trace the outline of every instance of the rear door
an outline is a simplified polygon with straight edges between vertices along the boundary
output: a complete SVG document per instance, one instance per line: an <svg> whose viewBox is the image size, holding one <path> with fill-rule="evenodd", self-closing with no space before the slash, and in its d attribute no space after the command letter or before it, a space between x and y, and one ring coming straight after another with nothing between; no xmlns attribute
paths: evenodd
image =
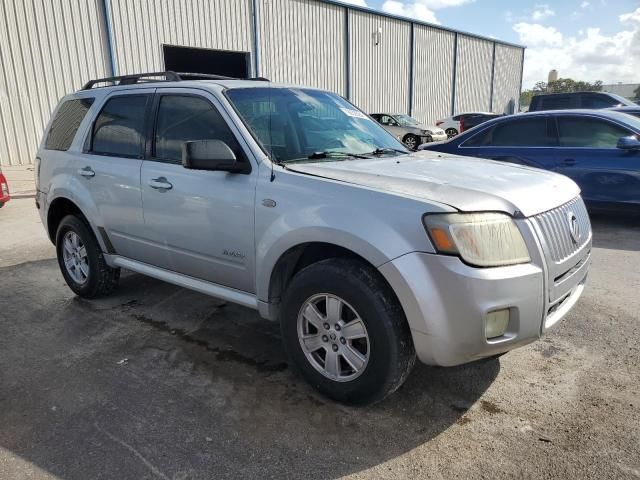
<svg viewBox="0 0 640 480"><path fill-rule="evenodd" d="M144 223L142 213L140 182L140 172L144 151L144 133L152 98L155 89L133 89L128 91L115 91L107 97L91 127L85 143L84 150L76 163L78 177L87 187L98 210L109 240L117 254L131 258L137 258L144 247Z"/></svg>
<svg viewBox="0 0 640 480"><path fill-rule="evenodd" d="M557 125L559 137L559 146L555 151L557 170L573 179L580 186L584 199L593 205L605 207L609 204L622 202L640 205L640 151L627 151L616 148L619 138L635 134L630 129L612 121L600 117L567 115L557 116Z"/></svg>
<svg viewBox="0 0 640 480"><path fill-rule="evenodd" d="M256 172L252 172L249 164L249 173L245 174L186 169L182 165L182 146L185 141L218 139L224 141L235 153L238 161L250 163L241 144L241 137L232 125L218 100L210 93L194 89L168 88L158 90L154 103L155 120L150 137L147 160L143 163L141 178L147 248L144 253L146 262L172 271L251 293L255 292L255 277L254 212Z"/></svg>
<svg viewBox="0 0 640 480"><path fill-rule="evenodd" d="M537 115L520 118L511 117L485 128L480 127L480 132L461 144L459 151L460 155L474 156L547 169L554 169L554 159L551 149L557 145L557 140L547 115Z"/></svg>

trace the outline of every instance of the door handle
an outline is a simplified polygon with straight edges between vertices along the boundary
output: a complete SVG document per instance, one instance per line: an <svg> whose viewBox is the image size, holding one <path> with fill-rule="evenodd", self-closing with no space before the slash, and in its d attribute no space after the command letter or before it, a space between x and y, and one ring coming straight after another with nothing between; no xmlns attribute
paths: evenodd
<svg viewBox="0 0 640 480"><path fill-rule="evenodd" d="M569 166L575 165L576 162L575 159L571 159L569 158L570 159L565 159L563 160L563 164Z"/></svg>
<svg viewBox="0 0 640 480"><path fill-rule="evenodd" d="M174 186L164 177L159 177L154 179L153 179L149 182L149 186L152 188L160 190L169 190Z"/></svg>
<svg viewBox="0 0 640 480"><path fill-rule="evenodd" d="M83 168L78 170L78 173L82 176L86 178L91 178L95 176L95 173L90 166L87 166Z"/></svg>

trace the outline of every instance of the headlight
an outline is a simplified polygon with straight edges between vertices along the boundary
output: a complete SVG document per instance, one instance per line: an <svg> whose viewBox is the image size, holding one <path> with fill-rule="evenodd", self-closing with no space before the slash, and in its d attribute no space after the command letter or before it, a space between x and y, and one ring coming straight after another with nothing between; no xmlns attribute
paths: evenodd
<svg viewBox="0 0 640 480"><path fill-rule="evenodd" d="M423 221L430 238L439 253L458 255L469 264L482 267L489 267L509 265L529 262L530 258L523 238L515 223L511 217L505 214L495 213L473 213L469 214L444 214L424 215Z"/></svg>

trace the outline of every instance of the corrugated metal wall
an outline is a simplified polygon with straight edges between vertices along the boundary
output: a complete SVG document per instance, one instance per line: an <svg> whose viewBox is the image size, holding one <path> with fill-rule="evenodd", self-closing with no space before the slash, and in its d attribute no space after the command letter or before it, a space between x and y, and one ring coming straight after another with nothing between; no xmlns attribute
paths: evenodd
<svg viewBox="0 0 640 480"><path fill-rule="evenodd" d="M513 113L518 111L521 82L522 54L522 49L504 45L496 44L494 79L494 89L492 111L499 113Z"/></svg>
<svg viewBox="0 0 640 480"><path fill-rule="evenodd" d="M50 114L62 96L79 88L89 79L109 75L109 64L100 5L100 0L66 0L60 3L35 0L1 0L0 13L0 165L32 164L43 131L49 120Z"/></svg>
<svg viewBox="0 0 640 480"><path fill-rule="evenodd" d="M451 112L453 80L454 40L455 33L420 25L416 25L414 29L414 75L413 116L422 122L434 124L436 120L449 116Z"/></svg>
<svg viewBox="0 0 640 480"><path fill-rule="evenodd" d="M110 17L113 34L115 61L117 74L158 71L164 69L164 62L162 48L162 44L251 52L253 43L252 26L252 9L251 0L105 0L109 3Z"/></svg>
<svg viewBox="0 0 640 480"><path fill-rule="evenodd" d="M408 112L411 95L413 115L429 124L451 113L452 100L455 112L492 109L499 112L509 112L518 105L523 49L426 25L414 24L413 60L411 55L411 22L344 5L337 5L318 0L255 0L258 6L258 35L254 36L253 0L67 0L58 3L39 0L0 0L0 165L31 164L43 130L59 98L77 89L87 80L111 75L112 60L117 74L162 70L164 65L162 44L250 52L255 63L254 42L259 40L261 74L274 80L320 87L345 95L365 111ZM410 91L410 73L413 61L413 96ZM458 39L454 63L454 37ZM492 71L494 44L496 65ZM493 76L493 98L491 103L491 80Z"/></svg>
<svg viewBox="0 0 640 480"><path fill-rule="evenodd" d="M409 99L409 77L410 23L408 22L354 10L349 10L350 32L351 101L368 113L383 112L407 112ZM379 42L376 46L376 36L379 36Z"/></svg>
<svg viewBox="0 0 640 480"><path fill-rule="evenodd" d="M312 0L259 0L260 21L261 75L275 81L287 82L327 89L344 95L346 86L345 73L345 8Z"/></svg>
<svg viewBox="0 0 640 480"><path fill-rule="evenodd" d="M473 111L490 111L491 82L492 74L493 42L459 34L457 44L456 76L455 89L455 99L454 114Z"/></svg>

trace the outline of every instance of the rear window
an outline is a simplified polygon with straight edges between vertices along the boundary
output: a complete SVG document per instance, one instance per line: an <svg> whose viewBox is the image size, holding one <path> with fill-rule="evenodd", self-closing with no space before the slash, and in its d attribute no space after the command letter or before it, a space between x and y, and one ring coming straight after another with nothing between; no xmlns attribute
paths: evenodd
<svg viewBox="0 0 640 480"><path fill-rule="evenodd" d="M572 107L571 97L566 95L553 95L546 97L542 97L540 102L541 108L545 110L568 109Z"/></svg>
<svg viewBox="0 0 640 480"><path fill-rule="evenodd" d="M95 98L84 98L82 99L67 100L62 104L53 120L45 141L45 149L52 150L67 151L71 145L79 127L87 112L93 103Z"/></svg>
<svg viewBox="0 0 640 480"><path fill-rule="evenodd" d="M113 97L106 102L102 110L94 123L91 153L104 155L137 158L141 156L143 151L143 132L148 95L123 95Z"/></svg>

